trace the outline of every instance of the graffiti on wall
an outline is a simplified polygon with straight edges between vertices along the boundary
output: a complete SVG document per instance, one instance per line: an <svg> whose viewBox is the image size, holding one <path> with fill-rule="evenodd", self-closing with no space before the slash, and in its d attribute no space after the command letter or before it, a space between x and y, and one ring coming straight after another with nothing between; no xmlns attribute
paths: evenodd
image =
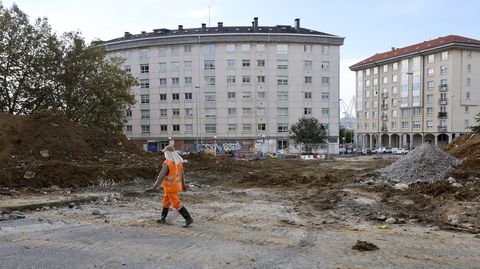
<svg viewBox="0 0 480 269"><path fill-rule="evenodd" d="M243 148L239 142L234 142L232 143L216 143L218 144L213 143L201 144L197 144L197 151L202 152L215 152L219 153L226 152L239 151Z"/></svg>

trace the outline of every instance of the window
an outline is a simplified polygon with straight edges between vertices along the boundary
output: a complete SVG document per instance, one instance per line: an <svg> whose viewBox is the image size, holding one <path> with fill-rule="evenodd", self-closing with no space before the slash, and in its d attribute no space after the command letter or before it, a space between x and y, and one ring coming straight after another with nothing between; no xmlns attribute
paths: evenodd
<svg viewBox="0 0 480 269"><path fill-rule="evenodd" d="M447 79L441 79L440 82L440 86L443 87L447 87Z"/></svg>
<svg viewBox="0 0 480 269"><path fill-rule="evenodd" d="M470 128L469 121L470 120L466 119L464 121L464 127L465 129L469 129Z"/></svg>
<svg viewBox="0 0 480 269"><path fill-rule="evenodd" d="M434 87L434 81L427 81L427 89L433 89Z"/></svg>
<svg viewBox="0 0 480 269"><path fill-rule="evenodd" d="M190 45L184 45L184 53L186 54L190 54L192 51L192 46Z"/></svg>
<svg viewBox="0 0 480 269"><path fill-rule="evenodd" d="M172 61L171 64L172 69L179 69L180 65L179 67L179 62L177 61Z"/></svg>
<svg viewBox="0 0 480 269"><path fill-rule="evenodd" d="M328 100L329 98L329 93L327 92L322 92L322 100Z"/></svg>
<svg viewBox="0 0 480 269"><path fill-rule="evenodd" d="M448 73L448 67L444 65L445 66L440 66L440 74L444 75Z"/></svg>
<svg viewBox="0 0 480 269"><path fill-rule="evenodd" d="M382 78L382 84L387 84L388 82L388 78L389 77L385 76L383 77Z"/></svg>
<svg viewBox="0 0 480 269"><path fill-rule="evenodd" d="M280 133L287 133L288 131L288 124L278 124L277 127L277 132Z"/></svg>
<svg viewBox="0 0 480 269"><path fill-rule="evenodd" d="M250 67L250 60L242 60L242 67Z"/></svg>
<svg viewBox="0 0 480 269"><path fill-rule="evenodd" d="M288 85L288 76L277 76L277 85Z"/></svg>
<svg viewBox="0 0 480 269"><path fill-rule="evenodd" d="M373 70L373 74L377 74L378 72L378 67L374 67Z"/></svg>
<svg viewBox="0 0 480 269"><path fill-rule="evenodd" d="M286 44L277 44L276 48L277 50L277 54L288 54L288 45Z"/></svg>
<svg viewBox="0 0 480 269"><path fill-rule="evenodd" d="M396 75L392 75L392 83L397 83L398 79L398 75L394 74Z"/></svg>
<svg viewBox="0 0 480 269"><path fill-rule="evenodd" d="M323 45L322 44L321 49L322 54L328 54L329 52L329 46L327 45Z"/></svg>
<svg viewBox="0 0 480 269"><path fill-rule="evenodd" d="M178 100L181 98L179 96L181 95L178 93L172 93L172 100Z"/></svg>
<svg viewBox="0 0 480 269"><path fill-rule="evenodd" d="M378 84L378 79L376 78L374 78L372 84L374 85L372 86L377 86Z"/></svg>
<svg viewBox="0 0 480 269"><path fill-rule="evenodd" d="M205 101L210 102L216 101L216 93L205 93Z"/></svg>
<svg viewBox="0 0 480 269"><path fill-rule="evenodd" d="M166 87L164 86L168 83L167 82L166 78L160 78L159 83L161 88L162 87Z"/></svg>
<svg viewBox="0 0 480 269"><path fill-rule="evenodd" d="M150 132L150 125L141 125L141 133L144 134L149 134Z"/></svg>
<svg viewBox="0 0 480 269"><path fill-rule="evenodd" d="M304 108L304 115L312 115L312 108Z"/></svg>
<svg viewBox="0 0 480 269"><path fill-rule="evenodd" d="M133 130L132 125L126 125L126 132L131 133L132 131Z"/></svg>
<svg viewBox="0 0 480 269"><path fill-rule="evenodd" d="M433 100L433 94L427 94L426 97L426 102L432 102Z"/></svg>
<svg viewBox="0 0 480 269"><path fill-rule="evenodd" d="M216 108L205 108L205 117L208 118L212 118L216 117Z"/></svg>
<svg viewBox="0 0 480 269"><path fill-rule="evenodd" d="M321 69L324 70L329 70L329 61L322 61L321 64Z"/></svg>
<svg viewBox="0 0 480 269"><path fill-rule="evenodd" d="M448 51L445 51L441 53L441 60L443 61L448 60Z"/></svg>
<svg viewBox="0 0 480 269"><path fill-rule="evenodd" d="M409 110L405 108L406 109L401 109L402 115L402 117L408 117L409 115Z"/></svg>
<svg viewBox="0 0 480 269"><path fill-rule="evenodd" d="M307 69L311 69L312 67L312 61L310 60L305 60L304 63L304 68Z"/></svg>
<svg viewBox="0 0 480 269"><path fill-rule="evenodd" d="M147 64L141 64L140 67L140 73L149 73L149 65Z"/></svg>
<svg viewBox="0 0 480 269"><path fill-rule="evenodd" d="M397 129L397 122L391 122L391 128L393 129Z"/></svg>
<svg viewBox="0 0 480 269"><path fill-rule="evenodd" d="M175 118L176 117L180 116L180 109L172 109L172 114Z"/></svg>
<svg viewBox="0 0 480 269"><path fill-rule="evenodd" d="M472 55L472 51L471 50L467 50L467 59L471 59Z"/></svg>
<svg viewBox="0 0 480 269"><path fill-rule="evenodd" d="M216 133L216 124L205 124L205 132L208 133Z"/></svg>
<svg viewBox="0 0 480 269"><path fill-rule="evenodd" d="M304 83L307 84L312 84L312 77L310 76L305 76L304 79Z"/></svg>
<svg viewBox="0 0 480 269"><path fill-rule="evenodd" d="M167 109L160 109L160 117L167 117L168 113L167 115Z"/></svg>
<svg viewBox="0 0 480 269"><path fill-rule="evenodd" d="M184 67L185 69L189 69L192 68L192 61L184 61Z"/></svg>
<svg viewBox="0 0 480 269"><path fill-rule="evenodd" d="M304 47L304 52L308 52L309 53L313 51L313 46L310 44L305 44Z"/></svg>
<svg viewBox="0 0 480 269"><path fill-rule="evenodd" d="M465 91L465 98L466 100L470 100L471 96L471 92L467 91L466 93Z"/></svg>
<svg viewBox="0 0 480 269"><path fill-rule="evenodd" d="M235 84L236 80L236 77L234 76L227 76L227 84Z"/></svg>
<svg viewBox="0 0 480 269"><path fill-rule="evenodd" d="M277 92L277 101L288 101L288 92Z"/></svg>
<svg viewBox="0 0 480 269"><path fill-rule="evenodd" d="M393 86L392 89L392 94L397 94L398 93L398 89L397 86Z"/></svg>
<svg viewBox="0 0 480 269"><path fill-rule="evenodd" d="M329 115L329 108L322 108L322 115Z"/></svg>
<svg viewBox="0 0 480 269"><path fill-rule="evenodd" d="M251 97L251 92L249 91L243 91L242 94L242 98L245 99L250 99Z"/></svg>
<svg viewBox="0 0 480 269"><path fill-rule="evenodd" d="M159 48L159 56L163 56L162 57L166 56L166 48Z"/></svg>
<svg viewBox="0 0 480 269"><path fill-rule="evenodd" d="M433 128L433 121L431 120L427 120L426 122L427 128Z"/></svg>
<svg viewBox="0 0 480 269"><path fill-rule="evenodd" d="M427 115L433 115L433 107L427 107L427 112L426 110Z"/></svg>
<svg viewBox="0 0 480 269"><path fill-rule="evenodd" d="M204 69L207 70L214 70L215 68L215 60L204 60Z"/></svg>
<svg viewBox="0 0 480 269"><path fill-rule="evenodd" d="M132 110L128 109L127 111L126 109L126 117L132 117Z"/></svg>
<svg viewBox="0 0 480 269"><path fill-rule="evenodd" d="M428 63L434 63L434 59L435 57L434 56L436 55L432 54L430 56L429 54L427 59Z"/></svg>
<svg viewBox="0 0 480 269"><path fill-rule="evenodd" d="M228 124L228 131L231 132L236 131L236 129L237 125L235 124Z"/></svg>
<svg viewBox="0 0 480 269"><path fill-rule="evenodd" d="M150 103L149 94L142 94L141 96L140 94L141 104L148 104Z"/></svg>
<svg viewBox="0 0 480 269"><path fill-rule="evenodd" d="M466 86L471 86L471 78L466 78Z"/></svg>
<svg viewBox="0 0 480 269"><path fill-rule="evenodd" d="M258 91L260 92L257 92L256 97L257 95L257 99L265 99L266 95L266 92L262 91Z"/></svg>
<svg viewBox="0 0 480 269"><path fill-rule="evenodd" d="M213 44L204 44L202 48L202 52L205 54L215 54L216 48L215 50L215 45Z"/></svg>
<svg viewBox="0 0 480 269"><path fill-rule="evenodd" d="M402 129L408 129L409 127L409 122L407 121L403 121L401 122L402 126Z"/></svg>
<svg viewBox="0 0 480 269"><path fill-rule="evenodd" d="M265 60L261 59L263 60L257 60L257 67L264 67L265 65Z"/></svg>
<svg viewBox="0 0 480 269"><path fill-rule="evenodd" d="M236 115L236 108L228 108L228 115L233 116L231 115Z"/></svg>
<svg viewBox="0 0 480 269"><path fill-rule="evenodd" d="M193 131L193 125L191 124L185 124L185 128L183 129L185 129L185 133L192 133Z"/></svg>
<svg viewBox="0 0 480 269"><path fill-rule="evenodd" d="M257 130L260 131L265 131L266 129L266 124L264 123L259 123L261 124L257 124Z"/></svg>
<svg viewBox="0 0 480 269"><path fill-rule="evenodd" d="M171 77L172 85L179 85L179 78L177 77L173 77L172 79Z"/></svg>
<svg viewBox="0 0 480 269"><path fill-rule="evenodd" d="M277 60L277 69L288 69L288 60Z"/></svg>
<svg viewBox="0 0 480 269"><path fill-rule="evenodd" d="M312 99L312 92L304 92L304 98L307 99Z"/></svg>
<svg viewBox="0 0 480 269"><path fill-rule="evenodd" d="M149 55L148 51L149 53L148 49L141 49L139 52L140 59L141 58L148 58L148 53Z"/></svg>
<svg viewBox="0 0 480 269"><path fill-rule="evenodd" d="M388 65L383 65L383 71L384 73L388 72Z"/></svg>
<svg viewBox="0 0 480 269"><path fill-rule="evenodd" d="M226 51L229 52L234 52L236 49L235 44L227 44L226 47Z"/></svg>
<svg viewBox="0 0 480 269"><path fill-rule="evenodd" d="M192 84L192 77L184 77L184 84L188 85Z"/></svg>
<svg viewBox="0 0 480 269"><path fill-rule="evenodd" d="M278 107L277 110L277 116L285 117L288 116L288 108L282 107Z"/></svg>
<svg viewBox="0 0 480 269"><path fill-rule="evenodd" d="M257 83L265 83L265 76L257 76Z"/></svg>
<svg viewBox="0 0 480 269"><path fill-rule="evenodd" d="M204 84L207 85L215 85L215 77L213 76L205 76L204 79Z"/></svg>
<svg viewBox="0 0 480 269"><path fill-rule="evenodd" d="M421 110L419 109L421 108L413 108L413 115L416 116L420 115Z"/></svg>
<svg viewBox="0 0 480 269"><path fill-rule="evenodd" d="M242 44L241 47L242 52L249 52L250 50L250 44Z"/></svg>
<svg viewBox="0 0 480 269"><path fill-rule="evenodd" d="M329 83L329 77L322 77L321 80L321 84L324 85L328 85Z"/></svg>
<svg viewBox="0 0 480 269"><path fill-rule="evenodd" d="M370 75L370 69L366 69L365 71L365 75L368 76Z"/></svg>
<svg viewBox="0 0 480 269"><path fill-rule="evenodd" d="M427 68L427 76L433 76L434 74L434 68Z"/></svg>
<svg viewBox="0 0 480 269"><path fill-rule="evenodd" d="M242 83L250 83L250 77L251 76L246 75L242 76Z"/></svg>
<svg viewBox="0 0 480 269"><path fill-rule="evenodd" d="M246 107L242 108L242 115L251 115L251 108L244 108Z"/></svg>
<svg viewBox="0 0 480 269"><path fill-rule="evenodd" d="M368 87L370 86L370 80L368 79L366 80L365 81L365 86Z"/></svg>
<svg viewBox="0 0 480 269"><path fill-rule="evenodd" d="M193 115L193 109L191 108L185 108L185 116L188 117L192 117Z"/></svg>
<svg viewBox="0 0 480 269"><path fill-rule="evenodd" d="M236 97L236 92L228 92L227 94L227 98L230 99L235 99Z"/></svg>
<svg viewBox="0 0 480 269"><path fill-rule="evenodd" d="M471 64L467 64L467 70L466 70L469 74L471 71Z"/></svg>
<svg viewBox="0 0 480 269"><path fill-rule="evenodd" d="M141 118L144 119L149 119L150 117L150 110L141 110Z"/></svg>
<svg viewBox="0 0 480 269"><path fill-rule="evenodd" d="M140 79L140 88L144 89L148 89L149 87L149 79Z"/></svg>
<svg viewBox="0 0 480 269"><path fill-rule="evenodd" d="M165 93L161 93L160 96L160 100L163 101L167 100L167 94Z"/></svg>
<svg viewBox="0 0 480 269"><path fill-rule="evenodd" d="M257 116L264 116L266 113L266 108L257 108L256 111Z"/></svg>
<svg viewBox="0 0 480 269"><path fill-rule="evenodd" d="M160 125L160 131L163 132L167 132L168 128L168 126L166 125Z"/></svg>
<svg viewBox="0 0 480 269"><path fill-rule="evenodd" d="M469 112L469 106L465 106L465 111L464 109L465 114L468 114Z"/></svg>
<svg viewBox="0 0 480 269"><path fill-rule="evenodd" d="M393 63L392 65L392 69L395 71L398 70L398 63Z"/></svg>
<svg viewBox="0 0 480 269"><path fill-rule="evenodd" d="M131 73L131 66L129 65L125 65L124 69L127 73Z"/></svg>
<svg viewBox="0 0 480 269"><path fill-rule="evenodd" d="M165 62L160 62L159 65L159 70L162 71L167 69L167 63Z"/></svg>
<svg viewBox="0 0 480 269"><path fill-rule="evenodd" d="M242 131L246 132L251 131L251 124L244 124L246 123L242 124Z"/></svg>
<svg viewBox="0 0 480 269"><path fill-rule="evenodd" d="M397 118L397 111L395 110L393 110L391 114L392 114L392 118Z"/></svg>
<svg viewBox="0 0 480 269"><path fill-rule="evenodd" d="M235 66L236 61L234 60L227 60L227 67L230 68L234 68Z"/></svg>

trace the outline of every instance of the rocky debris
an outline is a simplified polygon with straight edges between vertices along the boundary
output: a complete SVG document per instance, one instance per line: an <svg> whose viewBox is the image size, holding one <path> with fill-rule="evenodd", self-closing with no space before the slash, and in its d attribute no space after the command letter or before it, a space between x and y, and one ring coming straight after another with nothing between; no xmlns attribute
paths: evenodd
<svg viewBox="0 0 480 269"><path fill-rule="evenodd" d="M357 242L353 247L352 245L352 249L360 251L374 251L379 249L377 246L372 243L370 243L366 241L357 240Z"/></svg>
<svg viewBox="0 0 480 269"><path fill-rule="evenodd" d="M98 209L94 209L93 211L92 209L92 215L101 215L100 211Z"/></svg>
<svg viewBox="0 0 480 269"><path fill-rule="evenodd" d="M379 170L382 176L389 181L398 183L399 182L403 183L426 182L433 182L442 178L449 169L462 163L462 161L444 152L436 146L429 143L424 143L389 166Z"/></svg>
<svg viewBox="0 0 480 269"><path fill-rule="evenodd" d="M40 153L43 158L47 158L51 155L49 155L49 151L47 150L41 150Z"/></svg>
<svg viewBox="0 0 480 269"><path fill-rule="evenodd" d="M23 177L23 178L27 179L31 179L35 177L36 173L32 171L26 171Z"/></svg>
<svg viewBox="0 0 480 269"><path fill-rule="evenodd" d="M448 215L447 219L448 219L449 222L453 225L457 225L461 223L462 221L460 216L455 214L456 215Z"/></svg>
<svg viewBox="0 0 480 269"><path fill-rule="evenodd" d="M393 224L397 223L397 219L393 218L394 217L390 217L386 219L385 222L385 223L389 224Z"/></svg>
<svg viewBox="0 0 480 269"><path fill-rule="evenodd" d="M11 211L13 212L2 214L0 217L0 221L9 220L24 219L25 217L25 216L22 212L18 211Z"/></svg>

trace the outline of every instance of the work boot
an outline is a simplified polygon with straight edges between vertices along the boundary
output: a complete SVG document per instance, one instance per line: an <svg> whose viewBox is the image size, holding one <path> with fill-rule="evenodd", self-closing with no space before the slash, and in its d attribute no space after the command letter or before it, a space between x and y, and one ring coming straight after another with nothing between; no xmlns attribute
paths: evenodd
<svg viewBox="0 0 480 269"><path fill-rule="evenodd" d="M161 219L157 219L157 223L164 224L166 224L166 218L168 214L169 208L167 207L168 208L163 208L161 215Z"/></svg>
<svg viewBox="0 0 480 269"><path fill-rule="evenodd" d="M185 228L189 227L189 225L193 223L193 220L189 213L185 207L181 207L183 208L179 209L179 213L185 218L186 222L185 226L184 224L183 227Z"/></svg>

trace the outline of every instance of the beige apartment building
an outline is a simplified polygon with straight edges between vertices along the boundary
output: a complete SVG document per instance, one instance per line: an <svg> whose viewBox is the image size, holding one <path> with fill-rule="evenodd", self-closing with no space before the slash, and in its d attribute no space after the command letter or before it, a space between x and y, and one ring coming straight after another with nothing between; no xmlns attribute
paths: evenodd
<svg viewBox="0 0 480 269"><path fill-rule="evenodd" d="M221 151L225 146L245 151L260 146L262 150L272 152L294 148L288 138L290 126L304 116L317 118L327 126L330 138L329 145L338 150L339 118L339 49L345 38L301 27L297 18L294 25L259 26L258 19L254 18L251 26L225 26L220 22L212 28L204 24L199 28L184 28L180 24L177 29L156 29L152 32L136 34L125 33L123 37L104 42L104 46L110 55L125 58L125 68L139 79L139 86L132 89L137 103L127 112L128 122L124 132L131 140L148 150L155 151L170 143L185 151L201 150L213 146Z"/></svg>
<svg viewBox="0 0 480 269"><path fill-rule="evenodd" d="M474 116L480 112L480 41L460 36L451 35L400 48L393 48L387 52L376 54L350 67L351 70L356 72L356 105L357 127L356 135L358 147L366 148L393 147L401 147L410 149L426 141L442 146L448 143L454 138L469 131L469 127L475 124Z"/></svg>

